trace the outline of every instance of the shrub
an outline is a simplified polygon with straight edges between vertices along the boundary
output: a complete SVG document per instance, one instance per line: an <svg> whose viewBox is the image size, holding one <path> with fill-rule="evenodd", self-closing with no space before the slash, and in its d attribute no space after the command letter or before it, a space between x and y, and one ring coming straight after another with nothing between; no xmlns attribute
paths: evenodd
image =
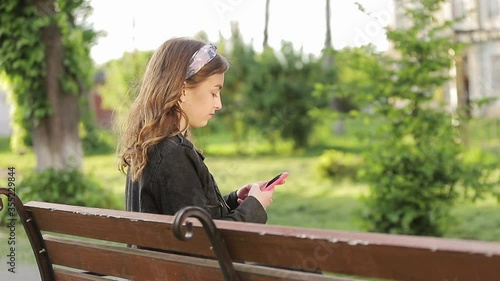
<svg viewBox="0 0 500 281"><path fill-rule="evenodd" d="M34 201L38 201L83 206L119 209L119 202L112 192L100 186L98 182L89 175L86 175L79 170L75 169L58 170L48 169L41 172L34 172L25 176L17 186L16 190L17 194L23 202ZM4 224L8 214L3 210L0 214L0 222ZM5 204L7 201L3 198Z"/></svg>
<svg viewBox="0 0 500 281"><path fill-rule="evenodd" d="M366 156L367 167L363 172L363 177L370 185L370 196L366 202L368 208L365 216L369 231L404 234L441 236L450 218L450 210L458 196L458 187L464 174L464 169L460 161L460 146L453 143L453 129L445 125L446 120L436 117L433 122L427 124L427 133L421 132L411 136L400 137L388 134L382 139L378 139L372 143L371 149ZM391 134L398 130L392 127ZM414 118L416 122L412 125L417 126L418 120Z"/></svg>
<svg viewBox="0 0 500 281"><path fill-rule="evenodd" d="M500 159L494 153L490 153L478 148L466 150L463 156L464 172L463 180L465 186L472 186L476 188L464 189L464 197L472 199L473 201L478 200L485 199L486 197L491 195L497 198L498 202L500 202L500 168Z"/></svg>
<svg viewBox="0 0 500 281"><path fill-rule="evenodd" d="M322 177L330 178L336 180L346 179L355 180L357 179L358 170L359 170L362 164L362 158L356 155L342 152L337 150L327 150L320 156L319 161L317 165L317 169Z"/></svg>
<svg viewBox="0 0 500 281"><path fill-rule="evenodd" d="M92 129L82 130L82 144L83 150L85 155L99 155L113 153L115 148L115 141L111 132L106 131L99 129Z"/></svg>
<svg viewBox="0 0 500 281"><path fill-rule="evenodd" d="M461 106L452 115L436 98L450 79L449 70L453 65L453 61L459 59L461 54L461 46L442 32L449 29L452 23L436 21L435 14L441 10L444 0L428 1L419 0L404 8L410 23L406 29L389 29L387 33L388 39L393 43L395 56L382 55L378 57L379 64L374 64L367 68L362 65L369 74L372 91L372 105L373 113L381 122L370 140L370 145L364 158L366 163L363 179L369 184L370 196L366 201L367 211L364 217L368 230L376 232L439 236L443 234L449 224L451 216L450 209L459 201L461 194L472 194L477 198L495 194L493 179L494 172L493 167L482 163L470 164L463 158L465 148L462 144L460 127L464 125L467 119L460 114L465 109Z"/></svg>

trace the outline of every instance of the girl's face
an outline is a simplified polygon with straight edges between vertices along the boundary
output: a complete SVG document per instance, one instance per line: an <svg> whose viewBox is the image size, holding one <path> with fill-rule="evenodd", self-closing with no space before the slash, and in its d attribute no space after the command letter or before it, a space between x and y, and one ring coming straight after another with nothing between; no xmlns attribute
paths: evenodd
<svg viewBox="0 0 500 281"><path fill-rule="evenodd" d="M181 107L188 117L189 122L188 126L192 128L197 128L207 126L208 120L214 117L216 111L222 109L222 104L220 95L224 82L224 73L220 74L215 74L207 78L204 82L193 88L186 88L183 93L181 99Z"/></svg>

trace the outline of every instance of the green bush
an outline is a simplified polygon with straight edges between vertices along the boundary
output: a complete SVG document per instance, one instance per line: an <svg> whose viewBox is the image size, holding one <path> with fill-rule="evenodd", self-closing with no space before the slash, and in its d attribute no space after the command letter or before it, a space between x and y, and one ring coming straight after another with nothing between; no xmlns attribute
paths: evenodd
<svg viewBox="0 0 500 281"><path fill-rule="evenodd" d="M423 130L413 136L409 135L403 137L387 134L385 138L374 141L369 152L366 156L367 165L362 174L364 179L370 184L370 196L365 202L367 206L367 212L364 216L370 231L403 234L441 236L446 228L446 224L450 219L450 211L458 196L458 188L463 181L464 169L460 160L460 146L453 143L453 135L451 127L446 128L446 120L436 117L433 122L421 123L416 117L412 126L426 125L427 131ZM397 130L393 126L391 132L395 134Z"/></svg>
<svg viewBox="0 0 500 281"><path fill-rule="evenodd" d="M475 187L468 189L464 189L464 198L470 198L472 201L484 199L490 195L496 198L499 203L500 201L500 168L500 160L497 155L489 153L483 149L476 148L472 149L468 149L463 155L464 173L463 177L464 185Z"/></svg>
<svg viewBox="0 0 500 281"><path fill-rule="evenodd" d="M115 148L116 143L111 132L105 131L101 129L93 128L88 128L86 129L82 129L81 136L82 134L82 144L83 150L85 155L100 155L113 153Z"/></svg>
<svg viewBox="0 0 500 281"><path fill-rule="evenodd" d="M377 57L378 64L360 65L368 74L371 97L365 99L371 102L371 109L365 118L375 117L379 124L371 135L364 159L365 163L362 178L369 186L369 197L365 200L366 211L364 218L368 231L417 235L441 236L445 233L453 217L451 211L455 204L460 203L461 196L471 194L477 198L489 196L495 192L495 187L490 181L495 172L491 167L480 162L470 165L464 158L463 132L462 128L468 119L460 114L465 110L461 107L454 112L449 112L446 106L436 99L450 79L449 70L460 55L463 47L442 32L450 28L450 22L436 22L435 15L446 1L442 0L430 1L419 0L404 9L411 23L406 29L389 29L387 33L388 40L393 44L395 56L381 55Z"/></svg>
<svg viewBox="0 0 500 281"><path fill-rule="evenodd" d="M98 182L89 175L86 175L79 170L75 169L60 170L48 169L41 172L34 172L25 176L17 186L16 193L24 203L31 201L39 201L55 203L60 203L72 205L118 209L120 205L115 195L110 191L100 186ZM8 214L3 210L0 214L0 223L5 223ZM2 202L7 203L4 197Z"/></svg>
<svg viewBox="0 0 500 281"><path fill-rule="evenodd" d="M359 170L362 164L362 158L356 155L342 152L335 150L327 150L320 156L319 161L317 165L317 169L320 175L324 177L336 180L346 179L355 180L357 179L358 170Z"/></svg>

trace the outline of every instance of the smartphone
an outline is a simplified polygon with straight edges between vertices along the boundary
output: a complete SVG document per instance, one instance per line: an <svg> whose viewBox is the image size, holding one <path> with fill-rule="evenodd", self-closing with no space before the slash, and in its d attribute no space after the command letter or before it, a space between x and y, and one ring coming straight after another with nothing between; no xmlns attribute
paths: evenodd
<svg viewBox="0 0 500 281"><path fill-rule="evenodd" d="M263 190L266 191L270 190L276 185L279 183L281 183L288 175L288 173L286 172L282 172L270 180L268 182L266 185Z"/></svg>

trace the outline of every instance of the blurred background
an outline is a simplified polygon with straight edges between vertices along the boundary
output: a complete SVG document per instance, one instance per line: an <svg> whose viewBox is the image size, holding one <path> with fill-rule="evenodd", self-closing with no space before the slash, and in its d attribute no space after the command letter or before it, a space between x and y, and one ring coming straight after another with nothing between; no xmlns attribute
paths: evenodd
<svg viewBox="0 0 500 281"><path fill-rule="evenodd" d="M271 224L355 231L393 233L495 241L500 241L500 34L500 0L308 1L261 0L257 1L216 0L162 1L66 1L60 0L25 2L6 0L0 4L0 186L14 186L23 201L37 200L118 209L124 209L125 176L118 171L115 153L117 126L135 97L135 88L153 51L167 39L175 37L192 37L215 43L231 63L222 94L223 108L207 127L193 131L196 144L207 156L206 163L223 192L229 192L246 183L268 179L283 171L290 172L286 184L277 188L273 204L268 210ZM37 271L21 225L17 230L21 260L19 280L36 280ZM7 250L7 232L7 228L0 228L0 253ZM0 212L1 222L6 223L7 212ZM0 277L9 272L0 265Z"/></svg>

